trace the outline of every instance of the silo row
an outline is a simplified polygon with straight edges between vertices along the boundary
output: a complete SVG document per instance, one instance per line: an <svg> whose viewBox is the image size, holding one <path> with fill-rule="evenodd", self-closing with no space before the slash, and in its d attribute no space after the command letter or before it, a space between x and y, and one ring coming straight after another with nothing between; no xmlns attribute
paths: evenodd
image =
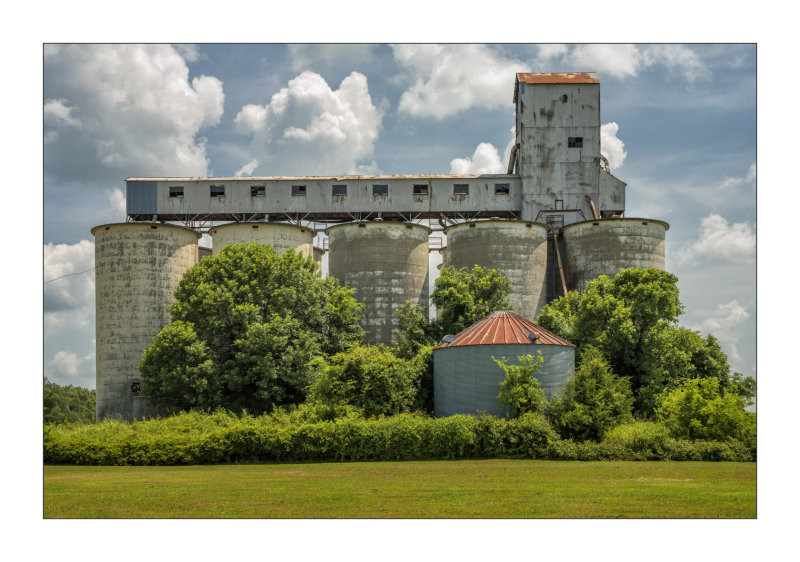
<svg viewBox="0 0 800 562"><path fill-rule="evenodd" d="M131 385L139 381L138 365L142 354L163 326L170 322L168 310L184 272L198 262L198 231L168 224L126 223L95 226L96 294L97 420L107 417L138 418L150 413ZM368 344L391 343L399 324L395 311L409 301L427 306L429 286L428 245L429 228L417 224L373 221L344 224L329 228L329 274L353 289L356 300L366 304L362 322ZM491 220L459 224L445 229L449 244L442 250L444 266L471 268L475 265L499 270L512 284L511 302L514 310L526 318L534 320L546 302L547 241L548 226L524 221ZM667 223L645 219L604 219L571 224L562 228L564 269L569 290L583 290L587 281L603 274L612 276L628 266L665 268L664 241ZM294 225L270 223L236 223L212 228L213 254L231 242L258 242L272 245L280 253L290 248L319 262L323 251L313 246L314 230Z"/></svg>

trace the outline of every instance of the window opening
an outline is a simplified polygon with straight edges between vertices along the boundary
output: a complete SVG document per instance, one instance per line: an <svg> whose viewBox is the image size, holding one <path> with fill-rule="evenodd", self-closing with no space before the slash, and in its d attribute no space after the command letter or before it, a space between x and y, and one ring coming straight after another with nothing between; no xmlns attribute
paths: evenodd
<svg viewBox="0 0 800 562"><path fill-rule="evenodd" d="M468 195L469 193L469 184L454 184L454 188L453 191L454 195Z"/></svg>
<svg viewBox="0 0 800 562"><path fill-rule="evenodd" d="M571 148L582 148L583 146L583 137L568 137L568 147Z"/></svg>
<svg viewBox="0 0 800 562"><path fill-rule="evenodd" d="M499 194L506 195L510 194L510 184L495 184L495 194Z"/></svg>
<svg viewBox="0 0 800 562"><path fill-rule="evenodd" d="M258 197L265 196L265 186L251 186L250 189L250 195L254 197Z"/></svg>
<svg viewBox="0 0 800 562"><path fill-rule="evenodd" d="M213 197L223 197L225 194L225 190L224 186L210 186L210 196Z"/></svg>
<svg viewBox="0 0 800 562"><path fill-rule="evenodd" d="M413 186L413 194L416 195L428 195L428 185L424 184L416 184L414 185Z"/></svg>
<svg viewBox="0 0 800 562"><path fill-rule="evenodd" d="M305 196L306 194L306 186L304 185L293 185L292 188L292 196Z"/></svg>
<svg viewBox="0 0 800 562"><path fill-rule="evenodd" d="M388 185L373 185L373 196L384 196L388 195Z"/></svg>
<svg viewBox="0 0 800 562"><path fill-rule="evenodd" d="M347 194L347 185L333 185L332 188L332 195L335 196L346 196Z"/></svg>
<svg viewBox="0 0 800 562"><path fill-rule="evenodd" d="M169 187L169 197L183 197L184 193L183 191L184 187L180 186L171 187L173 186Z"/></svg>

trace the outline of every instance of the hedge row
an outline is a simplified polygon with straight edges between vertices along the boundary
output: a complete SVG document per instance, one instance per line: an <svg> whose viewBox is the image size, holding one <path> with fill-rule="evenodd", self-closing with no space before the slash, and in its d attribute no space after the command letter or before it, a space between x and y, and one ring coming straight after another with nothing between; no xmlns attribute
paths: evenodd
<svg viewBox="0 0 800 562"><path fill-rule="evenodd" d="M625 437L601 442L575 442L560 439L544 418L530 414L511 420L490 417L454 416L446 418L433 418L410 414L374 419L350 416L329 421L286 423L272 417L239 417L224 413L207 415L192 413L157 420L129 423L109 421L93 425L46 425L44 433L44 462L50 464L111 465L178 465L247 462L340 461L382 461L487 458L512 458L586 460L755 460L754 450L736 441L719 442L679 441L667 437L636 442Z"/></svg>

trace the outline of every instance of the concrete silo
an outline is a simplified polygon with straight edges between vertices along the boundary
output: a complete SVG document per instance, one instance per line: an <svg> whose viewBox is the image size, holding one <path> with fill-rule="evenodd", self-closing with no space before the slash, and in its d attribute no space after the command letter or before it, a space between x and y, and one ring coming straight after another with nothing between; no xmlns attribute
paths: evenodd
<svg viewBox="0 0 800 562"><path fill-rule="evenodd" d="M665 269L665 234L669 226L665 221L636 218L610 218L574 223L563 227L561 231L564 241L564 271L568 289L583 291L587 282L601 275L612 277L624 269L632 267Z"/></svg>
<svg viewBox="0 0 800 562"><path fill-rule="evenodd" d="M140 394L141 382L138 367L143 353L164 325L170 322L169 307L174 301L174 293L184 273L198 262L198 240L201 234L189 228L165 224L126 223L96 226L91 231L95 238L96 342L96 419L100 421L106 418L138 419L155 413Z"/></svg>
<svg viewBox="0 0 800 562"><path fill-rule="evenodd" d="M547 235L549 227L540 223L509 220L487 220L460 224L446 228L444 232L447 237L447 245L443 253L443 267L470 268L476 265L486 268L496 269L509 280L511 287L510 299L513 309L524 317L535 318L546 303L545 281L547 268Z"/></svg>
<svg viewBox="0 0 800 562"><path fill-rule="evenodd" d="M290 224L260 222L256 223L248 222L223 224L208 230L212 239L213 255L217 254L225 246L232 243L249 243L256 242L272 246L280 254L291 248L305 257L310 257L314 255L313 240L316 232L312 229Z"/></svg>
<svg viewBox="0 0 800 562"><path fill-rule="evenodd" d="M425 226L409 223L375 221L342 224L326 229L329 241L328 273L342 284L354 289L354 298L365 305L361 324L366 333L365 342L369 344L390 344L399 324L395 311L409 301L427 307L428 289L428 237L431 230Z"/></svg>
<svg viewBox="0 0 800 562"><path fill-rule="evenodd" d="M532 354L535 358L540 351L544 360L536 377L545 393L549 396L556 392L561 392L574 372L574 345L511 311L498 311L489 315L438 346L433 350L434 370L434 411L437 418L457 414L477 414L481 412L503 417L505 413L496 400L506 373L492 360L506 357L508 365L518 364L517 357Z"/></svg>

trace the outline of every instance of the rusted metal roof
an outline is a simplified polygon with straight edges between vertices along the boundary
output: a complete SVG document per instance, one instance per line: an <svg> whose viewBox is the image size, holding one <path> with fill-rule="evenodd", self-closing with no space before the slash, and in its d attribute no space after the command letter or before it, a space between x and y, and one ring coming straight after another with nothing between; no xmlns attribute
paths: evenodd
<svg viewBox="0 0 800 562"><path fill-rule="evenodd" d="M575 347L575 345L559 337L512 311L495 311L459 333L453 341L440 343L436 348L496 344L523 344L556 345ZM531 337L532 332L535 336L535 340Z"/></svg>
<svg viewBox="0 0 800 562"><path fill-rule="evenodd" d="M517 73L517 81L529 84L561 84L584 83L599 83L600 81L595 72L573 72L571 73Z"/></svg>

